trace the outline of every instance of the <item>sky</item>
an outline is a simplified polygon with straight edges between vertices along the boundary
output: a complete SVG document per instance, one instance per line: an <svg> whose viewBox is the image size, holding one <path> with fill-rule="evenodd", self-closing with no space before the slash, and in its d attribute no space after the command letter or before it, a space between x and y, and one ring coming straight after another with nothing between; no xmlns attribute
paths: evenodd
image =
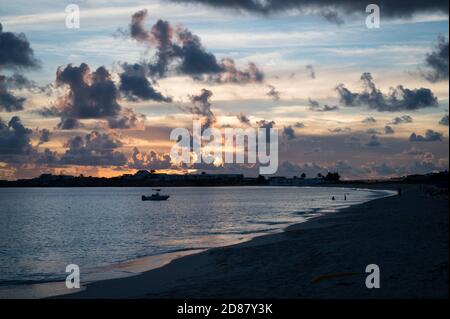
<svg viewBox="0 0 450 319"><path fill-rule="evenodd" d="M169 137L171 130L178 127L192 129L192 119L200 119L205 125L221 129L228 127L273 127L279 130L279 167L276 175L298 176L304 173L310 177L336 170L345 178L383 178L448 169L449 144L448 117L448 3L444 1L380 1L380 28L366 27L366 2L362 1L260 0L226 1L209 0L85 1L0 1L0 179L31 178L43 173L102 176L116 176L144 169L171 172L243 173L249 177L258 174L257 166L249 164L177 165L168 155L174 143ZM66 23L66 6L76 4L80 11L80 28L67 28Z"/></svg>

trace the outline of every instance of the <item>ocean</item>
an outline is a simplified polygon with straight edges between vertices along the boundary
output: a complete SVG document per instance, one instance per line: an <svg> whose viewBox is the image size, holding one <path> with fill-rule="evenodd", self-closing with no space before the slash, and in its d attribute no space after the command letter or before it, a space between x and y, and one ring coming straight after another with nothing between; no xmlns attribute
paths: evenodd
<svg viewBox="0 0 450 319"><path fill-rule="evenodd" d="M12 286L65 280L67 264L77 264L86 282L104 277L104 268L144 257L179 251L209 248L242 242L256 236L280 231L290 224L303 222L313 217L325 214L336 213L339 209L376 198L392 195L389 191L317 187L188 187L166 188L161 192L171 196L169 200L157 202L141 201L141 196L152 194L151 188L0 188L0 288Z"/></svg>

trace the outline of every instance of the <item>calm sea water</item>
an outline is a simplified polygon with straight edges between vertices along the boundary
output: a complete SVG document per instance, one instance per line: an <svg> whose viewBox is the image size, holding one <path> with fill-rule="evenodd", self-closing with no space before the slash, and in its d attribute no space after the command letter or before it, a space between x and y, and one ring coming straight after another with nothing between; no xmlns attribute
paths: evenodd
<svg viewBox="0 0 450 319"><path fill-rule="evenodd" d="M146 256L187 249L216 247L245 240L252 236L278 231L290 224L304 221L309 218L353 204L388 195L388 192L349 189L277 187L217 187L205 188L184 187L163 189L172 196L167 202L141 202L141 195L152 193L150 188L4 188L0 190L0 286L64 280L66 275L65 268L67 264L78 264L83 271L84 278L94 279L100 268ZM347 192L348 201L342 200ZM334 194L336 201L330 200Z"/></svg>

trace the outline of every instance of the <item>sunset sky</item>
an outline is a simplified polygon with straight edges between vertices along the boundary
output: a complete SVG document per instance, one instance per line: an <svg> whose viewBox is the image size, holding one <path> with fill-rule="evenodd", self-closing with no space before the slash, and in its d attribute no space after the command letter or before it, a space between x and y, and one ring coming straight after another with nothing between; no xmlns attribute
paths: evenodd
<svg viewBox="0 0 450 319"><path fill-rule="evenodd" d="M199 118L215 128L273 126L279 129L279 175L299 175L304 172L311 177L320 172L337 171L345 178L386 177L448 169L449 145L448 116L449 112L448 69L448 1L380 1L381 28L367 29L365 6L371 2L356 1L342 5L337 1L286 0L282 1L247 0L241 1L190 0L105 1L101 0L71 1L0 1L0 179L32 178L43 173L111 176L134 172L138 169L186 171L172 163L167 155L174 142L169 139L171 129L178 127L192 128L192 118ZM258 173L251 165L201 166L189 169L218 173L239 172L250 176ZM80 28L66 28L66 6L71 3L78 5L81 13Z"/></svg>

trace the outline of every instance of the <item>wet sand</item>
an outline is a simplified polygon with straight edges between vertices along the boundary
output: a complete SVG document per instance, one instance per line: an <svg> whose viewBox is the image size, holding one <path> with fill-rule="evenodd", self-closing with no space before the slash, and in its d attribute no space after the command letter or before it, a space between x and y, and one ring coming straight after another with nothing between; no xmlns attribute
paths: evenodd
<svg viewBox="0 0 450 319"><path fill-rule="evenodd" d="M449 226L448 197L428 197L422 194L418 185L403 186L403 195L379 199L362 204L300 224L289 226L285 232L258 237L242 244L213 249L200 253L179 258L162 267L131 277L94 282L78 293L61 296L59 298L448 298L448 234ZM365 284L366 275L365 269L368 264L378 264L381 274L381 287L377 289L368 289ZM398 186L382 185L373 188L394 189ZM346 187L357 187L362 185L346 185Z"/></svg>

